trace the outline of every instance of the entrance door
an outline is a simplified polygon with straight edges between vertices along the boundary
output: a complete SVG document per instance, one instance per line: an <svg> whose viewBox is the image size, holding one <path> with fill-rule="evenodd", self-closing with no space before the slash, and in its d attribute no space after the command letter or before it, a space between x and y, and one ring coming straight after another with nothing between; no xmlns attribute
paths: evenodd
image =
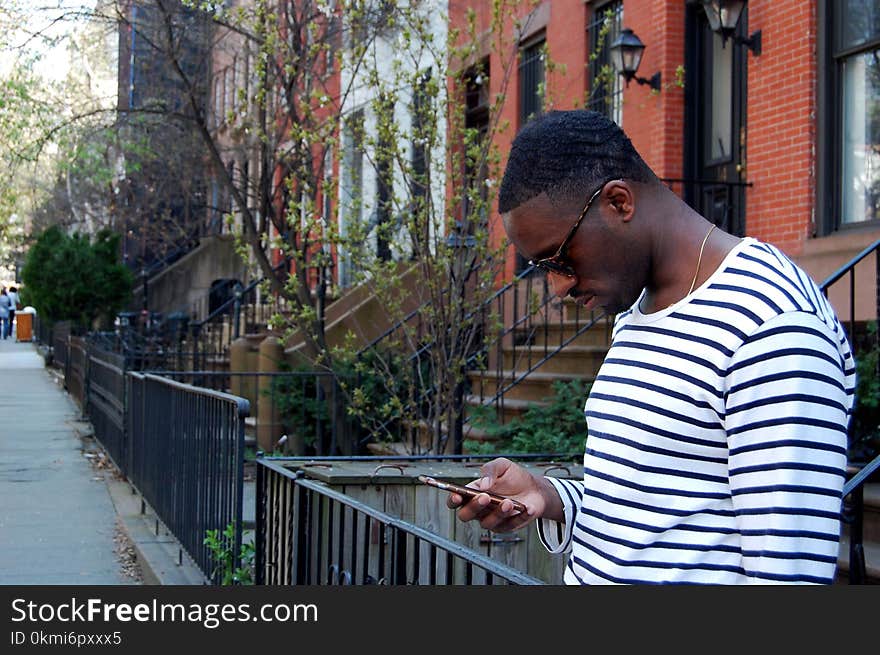
<svg viewBox="0 0 880 655"><path fill-rule="evenodd" d="M745 236L746 136L746 110L747 48L735 45L731 39L723 45L721 37L711 31L703 8L697 4L689 4L686 30L687 38L686 71L685 200L704 216L726 231L737 236ZM740 36L747 32L747 11L743 12L738 29Z"/></svg>

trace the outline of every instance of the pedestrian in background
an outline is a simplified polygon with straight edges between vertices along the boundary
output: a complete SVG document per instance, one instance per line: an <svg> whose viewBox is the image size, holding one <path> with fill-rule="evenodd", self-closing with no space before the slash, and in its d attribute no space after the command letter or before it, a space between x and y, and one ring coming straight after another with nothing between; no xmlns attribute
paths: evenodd
<svg viewBox="0 0 880 655"><path fill-rule="evenodd" d="M0 333L4 340L9 336L10 328L10 313L11 301L6 291L5 287L0 288Z"/></svg>
<svg viewBox="0 0 880 655"><path fill-rule="evenodd" d="M20 306L20 298L16 287L11 286L7 293L10 303L8 321L8 335L13 336L15 316L17 310Z"/></svg>

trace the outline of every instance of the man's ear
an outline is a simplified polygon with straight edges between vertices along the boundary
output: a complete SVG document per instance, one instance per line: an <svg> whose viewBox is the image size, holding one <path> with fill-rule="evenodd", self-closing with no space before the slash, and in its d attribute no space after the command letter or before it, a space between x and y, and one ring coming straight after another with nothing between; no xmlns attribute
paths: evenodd
<svg viewBox="0 0 880 655"><path fill-rule="evenodd" d="M613 180L607 184L603 191L603 195L611 209L617 213L619 219L625 222L631 220L634 213L634 193L633 189L626 181L620 180Z"/></svg>

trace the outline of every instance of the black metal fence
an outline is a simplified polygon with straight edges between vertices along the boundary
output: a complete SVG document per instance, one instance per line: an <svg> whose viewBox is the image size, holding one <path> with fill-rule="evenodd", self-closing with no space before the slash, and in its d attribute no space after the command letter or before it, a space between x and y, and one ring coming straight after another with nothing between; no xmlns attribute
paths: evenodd
<svg viewBox="0 0 880 655"><path fill-rule="evenodd" d="M207 577L212 578L217 561L204 541L207 530L224 530L230 523L235 527L233 544L229 544L236 562L241 549L244 448L244 420L250 408L246 400L227 394L182 383L159 376L132 372L128 374L128 426L127 443L129 463L128 476L165 525L175 536Z"/></svg>
<svg viewBox="0 0 880 655"><path fill-rule="evenodd" d="M329 371L243 372L239 371L222 372L198 370L188 371L157 370L149 372L197 386L230 393L248 400L251 408L246 427L247 433L263 444L277 444L277 450L284 452L315 452L319 456L325 455L321 448L327 447L334 454L342 444L354 442L363 431L361 424L346 412L346 393L342 387L345 382Z"/></svg>
<svg viewBox="0 0 880 655"><path fill-rule="evenodd" d="M261 585L359 585L374 584L397 585L544 584L541 580L495 561L462 545L383 512L319 483L307 479L268 458L257 461L257 504L255 581Z"/></svg>
<svg viewBox="0 0 880 655"><path fill-rule="evenodd" d="M126 362L124 356L103 349L91 342L88 348L88 367L87 396L83 404L95 431L96 438L102 445L124 475L128 475L130 464L126 438L125 414L126 408Z"/></svg>

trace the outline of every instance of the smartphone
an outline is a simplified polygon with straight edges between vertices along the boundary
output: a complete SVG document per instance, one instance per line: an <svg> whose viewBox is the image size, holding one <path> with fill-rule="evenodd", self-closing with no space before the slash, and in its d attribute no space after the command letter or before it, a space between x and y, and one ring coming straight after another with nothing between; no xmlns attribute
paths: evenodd
<svg viewBox="0 0 880 655"><path fill-rule="evenodd" d="M487 494L490 498L492 505L499 505L503 500L508 499L513 503L514 509L523 512L527 511L526 506L520 502L491 492L483 492L476 489L445 481L438 480L432 477L421 475L417 479L423 483L449 492L458 494L466 499L470 499L482 493Z"/></svg>

